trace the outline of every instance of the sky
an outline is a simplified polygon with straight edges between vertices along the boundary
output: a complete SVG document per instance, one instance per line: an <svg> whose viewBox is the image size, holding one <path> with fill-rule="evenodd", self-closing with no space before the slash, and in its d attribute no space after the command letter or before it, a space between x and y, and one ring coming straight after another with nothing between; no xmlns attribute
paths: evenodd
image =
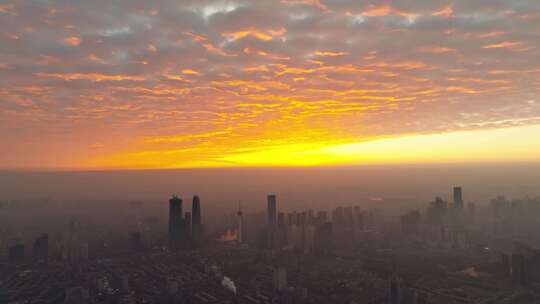
<svg viewBox="0 0 540 304"><path fill-rule="evenodd" d="M383 1L344 0L208 1L204 0L56 1L0 1L0 168L169 168L427 163L540 162L540 0L405 0Z"/></svg>

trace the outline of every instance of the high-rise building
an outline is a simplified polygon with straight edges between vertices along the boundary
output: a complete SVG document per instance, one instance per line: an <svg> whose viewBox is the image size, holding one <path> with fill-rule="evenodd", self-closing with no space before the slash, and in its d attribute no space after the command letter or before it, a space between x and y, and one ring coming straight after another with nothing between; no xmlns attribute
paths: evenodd
<svg viewBox="0 0 540 304"><path fill-rule="evenodd" d="M275 267L273 270L273 286L275 290L277 290L281 291L286 289L288 284L287 282L287 278L286 269L283 267Z"/></svg>
<svg viewBox="0 0 540 304"><path fill-rule="evenodd" d="M17 244L9 248L9 261L13 263L19 263L24 262L25 256L25 246L22 244Z"/></svg>
<svg viewBox="0 0 540 304"><path fill-rule="evenodd" d="M445 201L440 197L436 197L435 201L431 202L429 207L427 210L427 217L431 223L437 225L443 225L446 217L448 206L446 201Z"/></svg>
<svg viewBox="0 0 540 304"><path fill-rule="evenodd" d="M238 219L237 226L238 224L237 231L237 239L238 243L243 243L243 213L241 208L241 204L239 202L239 206L237 214L237 221Z"/></svg>
<svg viewBox="0 0 540 304"><path fill-rule="evenodd" d="M510 255L505 253L501 254L501 272L504 277L510 277L510 276L512 272L510 259Z"/></svg>
<svg viewBox="0 0 540 304"><path fill-rule="evenodd" d="M192 205L192 233L194 237L198 239L202 236L202 223L201 208L200 199L196 194L193 198Z"/></svg>
<svg viewBox="0 0 540 304"><path fill-rule="evenodd" d="M276 195L268 195L267 199L267 203L268 223L268 227L273 229L276 225L277 219L277 210L276 199Z"/></svg>
<svg viewBox="0 0 540 304"><path fill-rule="evenodd" d="M401 217L401 224L402 232L405 234L415 234L419 233L420 227L420 219L421 221L420 213L417 209L416 211L411 212L402 216Z"/></svg>
<svg viewBox="0 0 540 304"><path fill-rule="evenodd" d="M347 226L351 226L353 222L353 208L352 206L348 206L343 208L343 212L345 223Z"/></svg>
<svg viewBox="0 0 540 304"><path fill-rule="evenodd" d="M462 195L462 188L460 187L454 187L453 190L454 203L456 208L462 209L464 205Z"/></svg>
<svg viewBox="0 0 540 304"><path fill-rule="evenodd" d="M337 225L342 225L344 221L344 218L343 207L339 206L340 207L335 208L332 213L332 221Z"/></svg>
<svg viewBox="0 0 540 304"><path fill-rule="evenodd" d="M130 234L130 244L132 249L136 251L143 249L142 236L140 231L135 231Z"/></svg>
<svg viewBox="0 0 540 304"><path fill-rule="evenodd" d="M291 225L295 225L296 223L296 214L293 212L287 214L288 219L288 223L286 223L290 226Z"/></svg>
<svg viewBox="0 0 540 304"><path fill-rule="evenodd" d="M188 236L192 234L192 213L190 212L185 212L184 222L185 224L185 231Z"/></svg>
<svg viewBox="0 0 540 304"><path fill-rule="evenodd" d="M517 285L521 285L526 283L527 282L526 273L526 262L524 256L521 254L517 254L515 253L511 255L512 274L512 278L513 282Z"/></svg>
<svg viewBox="0 0 540 304"><path fill-rule="evenodd" d="M281 230L281 228L285 228L285 213L281 212L278 213L277 221L277 225Z"/></svg>
<svg viewBox="0 0 540 304"><path fill-rule="evenodd" d="M33 257L35 262L42 263L47 263L48 259L49 246L48 241L48 234L42 234L35 240L33 250Z"/></svg>
<svg viewBox="0 0 540 304"><path fill-rule="evenodd" d="M332 224L331 222L324 222L317 227L316 242L316 246L319 252L322 253L328 253L331 251L332 247L332 239L333 235Z"/></svg>
<svg viewBox="0 0 540 304"><path fill-rule="evenodd" d="M325 223L327 220L327 212L325 211L319 211L317 214L317 223L320 224Z"/></svg>
<svg viewBox="0 0 540 304"><path fill-rule="evenodd" d="M183 218L182 205L182 199L175 195L169 200L169 238L170 242L177 241L180 239L182 227L184 222Z"/></svg>
<svg viewBox="0 0 540 304"><path fill-rule="evenodd" d="M401 304L418 304L418 293L416 289L408 287L404 287L406 288L403 288Z"/></svg>
<svg viewBox="0 0 540 304"><path fill-rule="evenodd" d="M400 278L394 275L392 275L392 276L389 280L388 284L387 297L387 303L390 304L400 304L402 295L401 292L401 286L402 282Z"/></svg>

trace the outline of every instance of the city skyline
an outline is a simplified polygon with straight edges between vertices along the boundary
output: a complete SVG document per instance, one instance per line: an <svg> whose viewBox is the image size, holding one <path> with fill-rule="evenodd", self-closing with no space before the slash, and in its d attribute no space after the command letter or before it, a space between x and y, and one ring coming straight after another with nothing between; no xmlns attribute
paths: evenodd
<svg viewBox="0 0 540 304"><path fill-rule="evenodd" d="M271 1L164 1L151 2L141 1L119 1L104 3L81 1L6 1L0 5L0 130L3 152L0 169L87 169L318 166L369 164L508 163L539 162L540 143L531 139L540 132L540 89L539 36L533 29L540 27L540 4L536 0L512 1L367 1L293 0Z"/></svg>
<svg viewBox="0 0 540 304"><path fill-rule="evenodd" d="M540 304L540 30L540 0L31 0L0 0L0 303L83 304Z"/></svg>

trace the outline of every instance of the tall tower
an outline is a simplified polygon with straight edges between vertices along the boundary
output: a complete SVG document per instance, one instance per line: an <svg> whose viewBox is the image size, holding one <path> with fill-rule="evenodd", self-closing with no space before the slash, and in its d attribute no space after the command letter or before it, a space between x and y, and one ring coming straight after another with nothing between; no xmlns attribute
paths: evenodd
<svg viewBox="0 0 540 304"><path fill-rule="evenodd" d="M460 187L454 187L453 190L454 203L456 207L460 208L458 209L463 209L462 189L461 187Z"/></svg>
<svg viewBox="0 0 540 304"><path fill-rule="evenodd" d="M48 260L48 253L49 249L48 238L48 234L44 233L37 238L34 243L33 252L33 256L35 261L38 262L47 264Z"/></svg>
<svg viewBox="0 0 540 304"><path fill-rule="evenodd" d="M238 225L237 229L238 229L237 239L238 243L243 243L243 213L241 207L241 203L239 203L239 206L237 214Z"/></svg>
<svg viewBox="0 0 540 304"><path fill-rule="evenodd" d="M400 304L402 295L401 294L401 288L402 282L400 278L398 278L394 273L389 280L388 284L387 295L387 303L390 304Z"/></svg>
<svg viewBox="0 0 540 304"><path fill-rule="evenodd" d="M184 222L185 224L185 233L188 235L186 236L191 236L192 234L192 213L190 212L185 212Z"/></svg>
<svg viewBox="0 0 540 304"><path fill-rule="evenodd" d="M201 210L200 199L197 194L193 197L192 206L192 233L194 238L197 239L201 237L202 233L202 227Z"/></svg>
<svg viewBox="0 0 540 304"><path fill-rule="evenodd" d="M268 222L268 226L269 228L273 228L276 226L277 216L276 196L272 194L267 196L267 202Z"/></svg>
<svg viewBox="0 0 540 304"><path fill-rule="evenodd" d="M169 200L169 240L172 242L178 240L181 234L181 230L183 225L183 216L182 203L182 199L175 195Z"/></svg>
<svg viewBox="0 0 540 304"><path fill-rule="evenodd" d="M275 267L273 270L273 286L275 290L277 290L281 291L287 288L288 284L287 281L287 276L286 269L283 267Z"/></svg>

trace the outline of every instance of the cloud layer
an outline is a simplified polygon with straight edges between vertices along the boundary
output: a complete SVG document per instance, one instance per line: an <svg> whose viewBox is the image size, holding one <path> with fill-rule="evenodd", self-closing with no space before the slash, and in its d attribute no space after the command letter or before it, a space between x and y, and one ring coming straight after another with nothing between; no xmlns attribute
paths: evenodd
<svg viewBox="0 0 540 304"><path fill-rule="evenodd" d="M381 1L338 0L176 1L9 1L0 3L0 134L5 157L0 160L0 167L171 166L226 165L231 156L270 150L298 153L310 148L358 142L383 137L536 124L540 123L540 2L536 0L482 0L468 1L408 0Z"/></svg>

